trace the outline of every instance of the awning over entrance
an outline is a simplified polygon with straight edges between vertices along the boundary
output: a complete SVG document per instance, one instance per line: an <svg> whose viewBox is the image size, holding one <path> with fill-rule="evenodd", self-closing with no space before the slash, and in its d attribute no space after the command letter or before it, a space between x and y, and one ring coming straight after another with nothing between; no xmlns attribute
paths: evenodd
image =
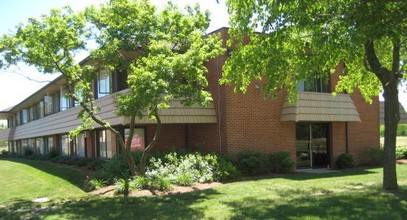
<svg viewBox="0 0 407 220"><path fill-rule="evenodd" d="M197 104L190 106L185 106L178 100L173 100L168 104L172 107L168 109L163 109L159 110L160 117L163 124L175 124L180 123L184 124L193 123L217 123L217 117L216 113L215 108L212 103L204 107ZM155 124L157 121L150 120L146 112L141 119L137 119L135 123L146 124ZM123 125L130 123L130 119L125 116Z"/></svg>
<svg viewBox="0 0 407 220"><path fill-rule="evenodd" d="M287 121L302 122L306 121L311 122L350 122L355 121L360 122L359 115L355 106L352 100L349 95L345 94L338 94L336 97L329 93L300 92L299 92L297 96L297 100L294 104L289 104L287 96L283 106L282 111L281 121Z"/></svg>
<svg viewBox="0 0 407 220"><path fill-rule="evenodd" d="M399 124L407 124L407 113L403 106L402 106L400 102L399 106L400 118ZM384 124L384 102L381 101L380 104L380 123L383 124Z"/></svg>

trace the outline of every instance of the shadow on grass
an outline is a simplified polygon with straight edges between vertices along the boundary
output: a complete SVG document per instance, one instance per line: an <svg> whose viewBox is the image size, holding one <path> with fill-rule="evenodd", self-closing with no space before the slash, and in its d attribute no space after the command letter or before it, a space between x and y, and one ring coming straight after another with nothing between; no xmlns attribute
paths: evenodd
<svg viewBox="0 0 407 220"><path fill-rule="evenodd" d="M19 201L14 203L12 207L5 208L0 207L0 218L10 219L33 218L39 217L42 218L53 217L67 219L199 219L204 218L205 207L201 208L192 208L191 205L207 200L211 195L218 194L217 190L210 189L206 190L183 194L153 197L110 197L92 196L76 200L58 202L58 204L47 204L48 207L39 212L35 210L35 204L29 201Z"/></svg>
<svg viewBox="0 0 407 220"><path fill-rule="evenodd" d="M7 209L0 207L0 217L6 219L37 218L90 219L216 219L235 219L355 219L404 219L407 214L407 187L403 187L396 193L389 193L376 189L371 188L364 190L344 192L313 194L296 190L281 192L281 197L274 199L261 199L254 197L243 197L236 200L230 200L223 196L215 188L197 192L157 197L126 198L120 197L111 198L95 196L73 201L63 201L56 204L48 204L48 208L41 209L31 202L27 201L20 201ZM228 207L226 211L230 214L218 217L205 215L212 209L220 209L216 206L208 206L199 204L220 196L219 202Z"/></svg>
<svg viewBox="0 0 407 220"><path fill-rule="evenodd" d="M359 168L355 168L343 170L333 170L333 172L323 173L301 173L301 172L285 174L277 174L257 176L249 176L240 178L238 181L251 181L264 180L274 178L279 178L291 180L303 180L322 179L336 177L359 176L361 176L371 174L380 174L380 171L373 171L371 170L379 167L357 167ZM236 181L232 181L230 182L234 182Z"/></svg>
<svg viewBox="0 0 407 220"><path fill-rule="evenodd" d="M17 158L0 158L0 160L10 161L11 162L18 163L30 166L38 170L40 170L47 173L57 177L61 178L82 189L83 187L83 182L85 178L85 176L81 170L69 167L64 165L53 163L46 161L42 161L32 160Z"/></svg>
<svg viewBox="0 0 407 220"><path fill-rule="evenodd" d="M333 170L333 172L323 173L304 173L298 172L294 174L281 176L283 178L289 179L292 180L302 180L319 179L335 177L350 176L355 176L373 174L378 174L381 172L377 171L371 171L376 167L359 167L355 168L340 170Z"/></svg>
<svg viewBox="0 0 407 220"><path fill-rule="evenodd" d="M329 193L307 194L296 190L281 192L281 198L277 200L265 199L258 199L254 197L248 197L239 201L225 202L224 204L231 208L233 215L230 219L395 219L404 219L407 215L407 187L399 190L396 194L384 192L380 190L357 191L338 193Z"/></svg>

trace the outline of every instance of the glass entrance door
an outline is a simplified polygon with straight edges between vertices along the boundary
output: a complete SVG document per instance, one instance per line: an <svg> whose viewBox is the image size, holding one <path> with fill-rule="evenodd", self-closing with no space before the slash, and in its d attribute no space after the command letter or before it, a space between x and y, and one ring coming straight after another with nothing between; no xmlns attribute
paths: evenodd
<svg viewBox="0 0 407 220"><path fill-rule="evenodd" d="M325 167L329 164L328 139L329 134L328 131L329 123L298 123L296 127L296 149L297 163L297 167L301 168L302 167Z"/></svg>

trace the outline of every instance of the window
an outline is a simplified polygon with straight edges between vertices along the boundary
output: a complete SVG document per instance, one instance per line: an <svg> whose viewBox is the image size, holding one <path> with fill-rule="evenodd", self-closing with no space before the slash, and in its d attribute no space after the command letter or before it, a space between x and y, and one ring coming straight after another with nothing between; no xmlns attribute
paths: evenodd
<svg viewBox="0 0 407 220"><path fill-rule="evenodd" d="M59 92L57 93L52 96L53 98L53 105L54 103L53 109L53 113L59 112L60 110L60 94Z"/></svg>
<svg viewBox="0 0 407 220"><path fill-rule="evenodd" d="M107 150L106 135L106 131L104 130L100 130L102 131L98 131L98 144L99 148L98 155L100 157L107 158Z"/></svg>
<svg viewBox="0 0 407 220"><path fill-rule="evenodd" d="M40 119L44 117L44 103L43 101L39 101L41 102L37 103L36 108L36 119Z"/></svg>
<svg viewBox="0 0 407 220"><path fill-rule="evenodd" d="M37 138L35 139L36 143L35 145L36 147L36 153L43 154L45 154L46 153L44 147L44 142L43 138Z"/></svg>
<svg viewBox="0 0 407 220"><path fill-rule="evenodd" d="M54 113L54 97L51 95L46 95L48 96L44 96L44 115L46 116Z"/></svg>
<svg viewBox="0 0 407 220"><path fill-rule="evenodd" d="M15 124L16 126L20 125L20 116L21 118L20 113L17 113L15 117Z"/></svg>
<svg viewBox="0 0 407 220"><path fill-rule="evenodd" d="M66 98L67 92L66 88L62 87L61 86L60 99L60 111L64 111L68 109L69 109L70 105L68 104L70 104L69 99L67 96Z"/></svg>
<svg viewBox="0 0 407 220"><path fill-rule="evenodd" d="M97 134L98 142L97 144L98 148L98 156L104 158L109 158L113 157L112 140L112 133L109 131L104 130L100 130Z"/></svg>
<svg viewBox="0 0 407 220"><path fill-rule="evenodd" d="M35 107L33 106L32 105L29 109L29 121L33 121L36 120L35 115Z"/></svg>
<svg viewBox="0 0 407 220"><path fill-rule="evenodd" d="M312 78L305 80L301 80L299 83L299 91L308 92L317 92L324 93L328 92L328 82L326 79L318 78Z"/></svg>
<svg viewBox="0 0 407 220"><path fill-rule="evenodd" d="M61 141L60 139L61 147L61 155L64 156L68 155L70 154L69 147L69 139L68 135L61 135Z"/></svg>
<svg viewBox="0 0 407 220"><path fill-rule="evenodd" d="M103 70L102 72L101 70L98 76L97 89L98 89L97 94L97 98L100 98L108 95L112 93L112 81L111 72L106 70Z"/></svg>
<svg viewBox="0 0 407 220"><path fill-rule="evenodd" d="M34 138L30 138L29 140L28 138L28 148L34 151L35 153L35 148L34 150L35 144L35 139Z"/></svg>
<svg viewBox="0 0 407 220"><path fill-rule="evenodd" d="M28 149L28 139L23 139L21 142L21 146L22 150L21 148L21 153L22 153L26 150Z"/></svg>
<svg viewBox="0 0 407 220"><path fill-rule="evenodd" d="M76 152L77 156L84 157L85 157L85 135L86 134L82 133L78 135L77 134L76 141L76 148L77 146Z"/></svg>
<svg viewBox="0 0 407 220"><path fill-rule="evenodd" d="M46 137L46 143L47 141L45 152L46 150L47 155L48 154L53 150L54 146L54 138L52 137L48 137L47 139Z"/></svg>
<svg viewBox="0 0 407 220"><path fill-rule="evenodd" d="M7 119L7 124L8 128L14 127L15 125L14 126L15 119L14 121L14 116L12 116Z"/></svg>
<svg viewBox="0 0 407 220"><path fill-rule="evenodd" d="M25 109L21 110L20 115L21 113L21 124L25 124L28 123L28 109Z"/></svg>
<svg viewBox="0 0 407 220"><path fill-rule="evenodd" d="M136 128L135 127L134 132L131 145L131 151L142 150L144 150L145 146L145 137L144 128ZM125 142L127 142L128 135L131 129L127 128L125 130Z"/></svg>

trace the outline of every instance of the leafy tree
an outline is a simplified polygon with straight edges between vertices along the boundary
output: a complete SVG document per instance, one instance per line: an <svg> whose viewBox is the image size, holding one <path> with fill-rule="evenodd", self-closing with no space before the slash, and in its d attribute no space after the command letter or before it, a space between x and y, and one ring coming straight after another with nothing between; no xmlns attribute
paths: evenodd
<svg viewBox="0 0 407 220"><path fill-rule="evenodd" d="M298 80L315 77L315 71L319 71L329 74L341 61L345 63L344 74L336 88L336 92L351 92L357 87L368 103L383 90L385 102L385 141L384 146L385 152L383 188L389 190L398 188L396 175L395 152L397 125L399 121L398 87L404 76L406 79L407 42L407 1L380 1L366 0L330 1L326 0L318 1L293 0L287 1L271 0L267 1L253 0L228 0L232 42L235 48L224 68L224 76L222 83L236 84L236 90L244 91L252 79L269 78L264 90L269 94L273 95L287 89L291 95L291 100L295 100ZM250 39L249 43L244 40L245 33Z"/></svg>
<svg viewBox="0 0 407 220"><path fill-rule="evenodd" d="M208 83L204 75L208 71L203 64L210 59L222 53L221 41L216 36L206 37L204 33L209 23L209 15L200 11L198 6L194 8L189 7L183 11L170 3L160 12L147 0L111 0L108 4L97 7L86 8L85 12L76 14L68 7L58 10L54 8L49 16L43 15L40 20L30 19L27 25L19 27L14 35L5 35L0 40L0 52L4 56L0 63L5 68L18 62L23 62L36 67L44 73L50 73L59 72L68 79L68 96L72 98L82 106L82 110L79 115L83 120L83 124L71 134L75 135L83 130L92 129L94 122L115 133L133 176L138 172L130 153L130 147L136 119L142 117L145 112L153 119L157 121L157 129L153 140L144 151L141 164L138 168L139 174L144 174L145 161L148 153L154 147L161 130L160 109L170 108L169 101L173 99L179 99L185 105L196 103L204 105L211 101L210 95L206 90ZM130 133L126 143L119 131L112 127L109 122L104 120L98 116L99 107L95 105L91 82L101 70L108 70L117 72L128 71L128 93L118 94L115 100L118 109L117 114L130 117ZM79 65L73 58L78 51L86 49L86 43L93 38L100 47L90 52L90 61L84 65Z"/></svg>

